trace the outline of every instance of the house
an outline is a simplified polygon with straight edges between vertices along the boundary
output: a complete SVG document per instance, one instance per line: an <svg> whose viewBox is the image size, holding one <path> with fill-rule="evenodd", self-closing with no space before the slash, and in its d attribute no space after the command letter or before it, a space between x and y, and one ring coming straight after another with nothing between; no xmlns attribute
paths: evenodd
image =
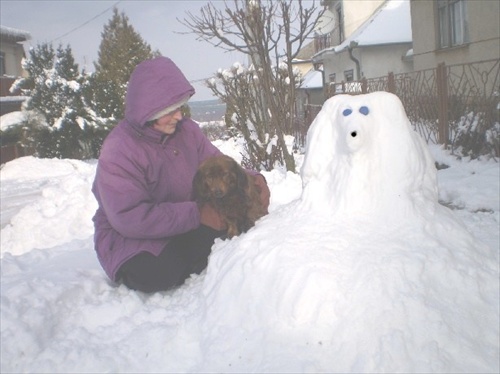
<svg viewBox="0 0 500 374"><path fill-rule="evenodd" d="M440 131L439 138L442 143L449 144L454 148L461 148L463 152L476 156L481 154L500 155L500 146L498 126L500 122L500 104L499 100L500 80L500 1L459 0L446 0L428 1L410 0L413 34L413 52L414 68L421 76L428 75L427 81L432 83L430 72L435 72L435 92L430 92L432 99L438 102L439 118L437 122Z"/></svg>
<svg viewBox="0 0 500 374"><path fill-rule="evenodd" d="M415 71L434 68L441 63L448 65L468 63L490 60L500 59L500 1L450 0L424 1L410 0L411 9L413 36L413 58Z"/></svg>
<svg viewBox="0 0 500 374"><path fill-rule="evenodd" d="M22 59L26 57L24 47L21 43L31 39L30 32L3 26L0 26L0 116L9 113L20 110L22 102L26 99L17 92L9 92L13 83L17 78L26 76L26 72L22 68L21 63Z"/></svg>
<svg viewBox="0 0 500 374"><path fill-rule="evenodd" d="M306 117L310 106L320 106L324 103L323 86L323 81L322 72L314 69L312 58L315 52L315 42L313 41L303 47L298 53L296 58L292 62L292 66L300 72L302 81L296 92L296 112L300 118Z"/></svg>
<svg viewBox="0 0 500 374"><path fill-rule="evenodd" d="M303 78L301 85L296 90L296 123L297 127L295 136L298 144L302 145L305 144L305 135L309 126L319 112L325 100L323 85L323 75L321 71L310 69Z"/></svg>
<svg viewBox="0 0 500 374"><path fill-rule="evenodd" d="M323 15L315 27L316 52L341 44L345 39L351 35L383 4L385 0L322 0L321 5L325 7Z"/></svg>
<svg viewBox="0 0 500 374"><path fill-rule="evenodd" d="M296 58L292 62L293 67L299 71L303 78L313 67L312 60L312 56L316 53L314 42L313 40L301 48L298 52Z"/></svg>
<svg viewBox="0 0 500 374"><path fill-rule="evenodd" d="M354 30L347 31L346 24L354 22L348 18L347 7L359 6L359 2L352 0L325 0L321 3L327 8L326 16L317 25L317 51L312 60L318 70L323 70L327 97L337 92L356 93L384 90L397 94L416 123L424 122L428 125L420 129L426 139L458 149L465 154L477 156L482 154L499 155L498 126L500 115L498 98L500 70L500 1L455 0L386 0Z"/></svg>
<svg viewBox="0 0 500 374"><path fill-rule="evenodd" d="M316 44L318 51L312 58L314 65L319 69L323 70L325 88L334 87L338 90L341 82L349 82L358 81L364 78L374 78L387 75L388 72L401 73L413 71L411 14L409 0L364 1L350 0L325 0L321 3L327 8L323 17L330 17L330 22L326 21L321 22Z"/></svg>

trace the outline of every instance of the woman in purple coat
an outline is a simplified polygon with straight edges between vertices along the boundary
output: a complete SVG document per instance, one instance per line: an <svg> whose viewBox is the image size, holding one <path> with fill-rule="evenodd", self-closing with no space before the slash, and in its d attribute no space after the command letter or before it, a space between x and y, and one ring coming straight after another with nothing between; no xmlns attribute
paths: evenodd
<svg viewBox="0 0 500 374"><path fill-rule="evenodd" d="M127 287L145 292L162 291L180 285L193 273L200 273L206 266L213 241L225 232L224 224L215 211L208 206L199 207L191 198L192 181L200 162L221 152L204 136L196 122L182 116L181 108L195 92L178 67L167 57L159 57L139 64L131 75L127 91L125 107L125 118L113 129L104 142L99 159L93 190L98 203L98 208L94 217L95 234L94 239L98 258L107 275L114 281L124 283ZM269 198L269 191L263 177L257 178L265 200Z"/></svg>

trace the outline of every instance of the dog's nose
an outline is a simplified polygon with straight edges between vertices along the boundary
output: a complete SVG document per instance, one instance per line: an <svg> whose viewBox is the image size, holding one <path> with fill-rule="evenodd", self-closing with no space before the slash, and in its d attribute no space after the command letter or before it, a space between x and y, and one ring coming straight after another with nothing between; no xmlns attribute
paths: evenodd
<svg viewBox="0 0 500 374"><path fill-rule="evenodd" d="M214 192L215 199L216 198L218 198L219 199L223 197L224 195L222 190L218 189L217 188Z"/></svg>

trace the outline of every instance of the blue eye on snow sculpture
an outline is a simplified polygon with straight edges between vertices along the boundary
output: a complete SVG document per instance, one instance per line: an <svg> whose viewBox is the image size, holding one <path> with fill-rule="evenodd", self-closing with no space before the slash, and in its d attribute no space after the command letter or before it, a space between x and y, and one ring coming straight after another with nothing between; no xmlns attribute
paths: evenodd
<svg viewBox="0 0 500 374"><path fill-rule="evenodd" d="M361 108L360 106L359 112L364 115L366 115L364 116L368 115L369 111L368 107L364 106L362 106Z"/></svg>
<svg viewBox="0 0 500 374"><path fill-rule="evenodd" d="M343 116L349 116L352 112L352 110L350 109L346 109L342 112Z"/></svg>

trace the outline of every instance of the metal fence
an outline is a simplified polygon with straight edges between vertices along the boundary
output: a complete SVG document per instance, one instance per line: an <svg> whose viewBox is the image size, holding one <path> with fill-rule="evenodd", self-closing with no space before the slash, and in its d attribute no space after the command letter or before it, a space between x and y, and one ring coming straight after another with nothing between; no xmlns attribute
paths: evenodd
<svg viewBox="0 0 500 374"><path fill-rule="evenodd" d="M485 155L500 157L500 59L465 64L447 65L439 64L436 68L401 74L389 73L387 76L353 82L332 83L326 89L326 98L342 93L354 95L378 91L385 91L394 93L401 99L409 119L417 132L429 143L443 144L464 155L476 156ZM304 145L305 133L322 106L308 106L304 118L303 125L297 127L298 144Z"/></svg>

